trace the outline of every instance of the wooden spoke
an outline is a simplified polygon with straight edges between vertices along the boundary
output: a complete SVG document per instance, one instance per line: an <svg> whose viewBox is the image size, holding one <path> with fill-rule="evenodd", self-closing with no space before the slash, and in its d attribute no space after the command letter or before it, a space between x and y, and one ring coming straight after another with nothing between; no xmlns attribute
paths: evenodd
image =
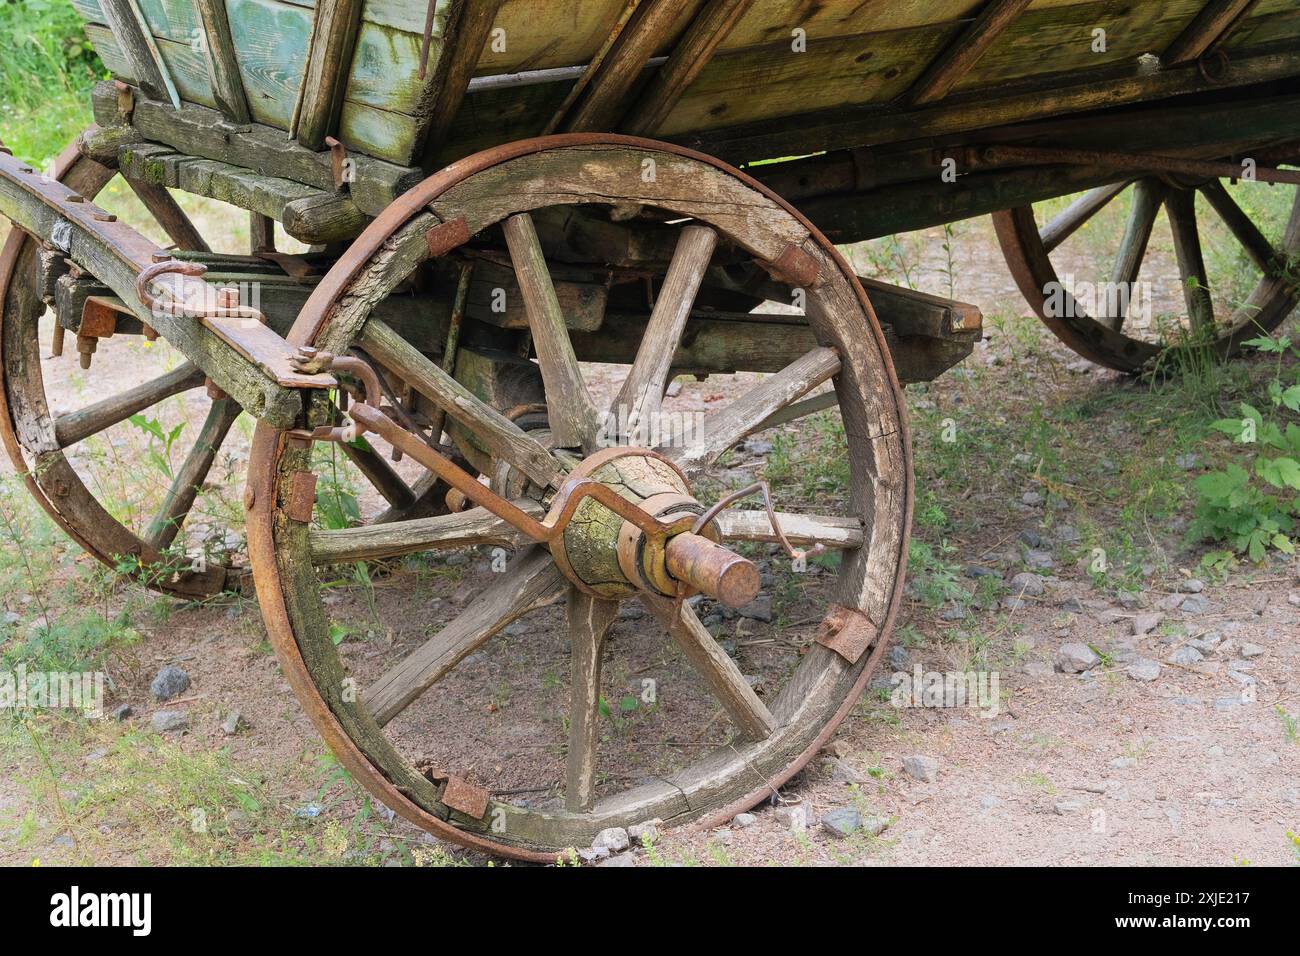
<svg viewBox="0 0 1300 956"><path fill-rule="evenodd" d="M776 516L782 530L790 542L797 547L811 546L819 543L830 549L860 548L865 540L861 520L851 517L807 515L777 512ZM725 541L743 541L776 542L778 539L765 510L725 510L716 517L717 524Z"/></svg>
<svg viewBox="0 0 1300 956"><path fill-rule="evenodd" d="M1082 195L1056 216L1041 230L1040 237L1046 252L1050 253L1095 215L1128 186L1128 182L1121 182L1095 188Z"/></svg>
<svg viewBox="0 0 1300 956"><path fill-rule="evenodd" d="M766 739L779 724L747 681L736 664L717 643L689 604L683 603L678 614L673 613L675 601L643 594L640 599L664 625L692 665L708 683L713 693L732 718L742 737L753 740Z"/></svg>
<svg viewBox="0 0 1300 956"><path fill-rule="evenodd" d="M618 616L619 602L595 598L571 586L568 592L568 621L571 644L571 689L570 726L566 778L566 809L578 812L589 810L594 800L595 769L598 734L601 664L605 639L609 629Z"/></svg>
<svg viewBox="0 0 1300 956"><path fill-rule="evenodd" d="M389 326L377 319L370 319L363 330L359 341L365 351L471 431L490 454L516 467L539 485L559 488L565 471L544 446L475 395L423 355Z"/></svg>
<svg viewBox="0 0 1300 956"><path fill-rule="evenodd" d="M1127 305L1140 271L1154 223L1167 190L1163 183L1150 179L1142 179L1134 184L1131 211L1111 275L1112 287L1118 290L1115 313L1101 319L1118 331L1127 317Z"/></svg>
<svg viewBox="0 0 1300 956"><path fill-rule="evenodd" d="M426 642L375 681L364 694L365 703L378 724L385 725L421 694L448 673L458 662L491 637L529 611L554 602L563 594L567 583L545 549L535 546L514 557L507 572L475 598L470 605Z"/></svg>
<svg viewBox="0 0 1300 956"><path fill-rule="evenodd" d="M910 104L916 106L933 103L945 97L1029 5L1030 0L990 0L948 48L928 66L925 72L909 91L907 97Z"/></svg>
<svg viewBox="0 0 1300 956"><path fill-rule="evenodd" d="M1195 213L1195 193L1190 190L1171 190L1166 200L1166 208L1170 221L1191 328L1195 332L1212 330L1214 321L1213 310Z"/></svg>
<svg viewBox="0 0 1300 956"><path fill-rule="evenodd" d="M162 507L147 530L144 539L152 547L159 550L165 549L172 543L183 524L211 468L222 443L241 410L233 399L225 398L214 402L193 446L176 472Z"/></svg>
<svg viewBox="0 0 1300 956"><path fill-rule="evenodd" d="M671 262L631 368L615 400L611 413L618 422L626 421L629 436L637 436L641 421L650 422L659 411L673 357L692 309L700 284L717 242L717 233L707 225L687 225L682 230ZM633 439L634 444L644 444L638 439Z"/></svg>
<svg viewBox="0 0 1300 956"><path fill-rule="evenodd" d="M687 447L670 450L680 466L688 470L708 467L724 452L763 426L770 417L818 385L833 377L840 370L840 357L834 349L819 346L764 380L753 389L724 408L706 415L700 424L699 439Z"/></svg>
<svg viewBox="0 0 1300 956"><path fill-rule="evenodd" d="M513 526L479 506L460 513L441 515L335 530L314 529L309 533L313 562L323 565L389 558L436 549L458 548L485 545L521 548L531 541ZM533 499L517 499L512 503L539 520L545 511Z"/></svg>
<svg viewBox="0 0 1300 956"><path fill-rule="evenodd" d="M124 177L134 192L163 229L177 248L188 251L211 252L209 247L185 212L166 189L131 177Z"/></svg>
<svg viewBox="0 0 1300 956"><path fill-rule="evenodd" d="M1282 259L1269 241L1235 201L1219 180L1211 180L1199 188L1201 192L1258 268L1268 277L1272 277L1278 273L1278 266Z"/></svg>
<svg viewBox="0 0 1300 956"><path fill-rule="evenodd" d="M415 504L415 495L411 489L386 460L367 443L363 446L353 443L345 442L340 445L344 453L392 507L405 510Z"/></svg>
<svg viewBox="0 0 1300 956"><path fill-rule="evenodd" d="M587 451L595 450L598 425L598 414L585 385L562 312L531 217L527 214L516 214L505 221L504 230L527 315L546 391L549 422L557 447L582 448Z"/></svg>
<svg viewBox="0 0 1300 956"><path fill-rule="evenodd" d="M54 423L55 438L60 448L67 448L105 429L128 419L131 415L153 406L172 396L202 385L205 378L204 372L188 361L172 371L152 380L74 412L59 416Z"/></svg>

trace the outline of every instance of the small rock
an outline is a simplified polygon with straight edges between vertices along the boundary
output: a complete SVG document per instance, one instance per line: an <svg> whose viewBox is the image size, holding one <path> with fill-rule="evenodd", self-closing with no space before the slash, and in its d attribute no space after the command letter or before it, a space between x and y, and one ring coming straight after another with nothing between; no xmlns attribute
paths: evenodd
<svg viewBox="0 0 1300 956"><path fill-rule="evenodd" d="M1202 661L1204 657L1200 651L1193 647L1186 645L1177 649L1168 659L1170 663L1181 666L1192 666Z"/></svg>
<svg viewBox="0 0 1300 956"><path fill-rule="evenodd" d="M842 807L830 811L822 816L821 825L833 838L842 839L849 836L861 827L861 816L858 810L852 807Z"/></svg>
<svg viewBox="0 0 1300 956"><path fill-rule="evenodd" d="M1031 550L1026 552L1024 559L1025 564L1032 569L1044 570L1053 568L1055 563L1054 559L1049 552L1041 550Z"/></svg>
<svg viewBox="0 0 1300 956"><path fill-rule="evenodd" d="M1110 763L1111 768L1116 769L1130 769L1137 766L1138 762L1134 757L1125 756L1114 758Z"/></svg>
<svg viewBox="0 0 1300 956"><path fill-rule="evenodd" d="M232 736L237 734L244 722L240 710L232 710L227 715L221 726L222 732L228 736Z"/></svg>
<svg viewBox="0 0 1300 956"><path fill-rule="evenodd" d="M613 856L596 863L595 866L600 867L631 867L635 866L635 861L633 855L629 854L624 854Z"/></svg>
<svg viewBox="0 0 1300 956"><path fill-rule="evenodd" d="M994 795L987 795L980 798L980 807L984 810L989 810L994 808L1001 804L1002 800L998 797Z"/></svg>
<svg viewBox="0 0 1300 956"><path fill-rule="evenodd" d="M1065 613L1078 614L1083 613L1085 609L1081 600L1076 597L1070 597L1058 604L1058 608Z"/></svg>
<svg viewBox="0 0 1300 956"><path fill-rule="evenodd" d="M4 625L14 625L20 622L22 619L21 615L11 610L4 612L3 621Z"/></svg>
<svg viewBox="0 0 1300 956"><path fill-rule="evenodd" d="M1132 634L1135 636L1143 636L1155 630L1159 625L1163 619L1163 615L1158 613L1137 614L1132 620Z"/></svg>
<svg viewBox="0 0 1300 956"><path fill-rule="evenodd" d="M1157 661L1144 658L1139 658L1128 665L1126 671L1132 679L1143 682L1149 682L1157 679L1161 672L1161 665Z"/></svg>
<svg viewBox="0 0 1300 956"><path fill-rule="evenodd" d="M627 849L631 845L628 831L621 827L611 827L600 831L592 842L592 848L604 848L613 853L617 853Z"/></svg>
<svg viewBox="0 0 1300 956"><path fill-rule="evenodd" d="M1025 529L1020 532L1017 539L1029 548L1041 548L1047 543L1041 534L1031 529Z"/></svg>
<svg viewBox="0 0 1300 956"><path fill-rule="evenodd" d="M743 829L753 826L757 821L756 815L746 812L742 812L733 817L732 822L734 825Z"/></svg>
<svg viewBox="0 0 1300 956"><path fill-rule="evenodd" d="M1022 503L1031 507L1035 507L1043 504L1044 499L1042 495L1035 491L1029 491L1022 494L1021 499Z"/></svg>
<svg viewBox="0 0 1300 956"><path fill-rule="evenodd" d="M1192 594L1182 600L1178 607L1185 613L1192 614L1197 614L1204 613L1209 607L1209 601L1204 595L1198 594Z"/></svg>
<svg viewBox="0 0 1300 956"><path fill-rule="evenodd" d="M730 846L733 842L734 835L732 830L725 828L720 828L712 831L711 836L712 840L717 843L724 846Z"/></svg>
<svg viewBox="0 0 1300 956"><path fill-rule="evenodd" d="M1056 661L1057 668L1064 673L1082 673L1087 671L1101 663L1101 659L1091 648L1084 644L1075 642L1069 642L1061 646L1058 651Z"/></svg>
<svg viewBox="0 0 1300 956"><path fill-rule="evenodd" d="M190 679L186 671L176 665L166 665L157 673L150 686L151 694L159 701L168 700L178 696L190 687Z"/></svg>
<svg viewBox="0 0 1300 956"><path fill-rule="evenodd" d="M828 771L832 781L847 784L860 784L866 782L867 778L842 760L834 756L826 758L823 764L824 769Z"/></svg>
<svg viewBox="0 0 1300 956"><path fill-rule="evenodd" d="M133 715L133 710L130 704L124 703L113 710L111 715L114 720L121 721L125 720Z"/></svg>
<svg viewBox="0 0 1300 956"><path fill-rule="evenodd" d="M525 622L515 622L504 628L504 633L508 636L523 636L529 633L530 628Z"/></svg>
<svg viewBox="0 0 1300 956"><path fill-rule="evenodd" d="M773 451L775 446L772 442L756 439L750 439L742 443L741 449L749 454L756 455L768 455Z"/></svg>
<svg viewBox="0 0 1300 956"><path fill-rule="evenodd" d="M1000 577L1000 573L997 570L983 566L971 564L965 568L965 575L970 578L975 579L986 577Z"/></svg>
<svg viewBox="0 0 1300 956"><path fill-rule="evenodd" d="M737 613L743 617L769 624L773 619L773 614L770 596L762 595L753 601L737 609Z"/></svg>
<svg viewBox="0 0 1300 956"><path fill-rule="evenodd" d="M1054 533L1054 537L1059 543L1067 545L1073 545L1078 544L1081 540L1081 535L1073 525L1063 524L1056 527Z"/></svg>
<svg viewBox="0 0 1300 956"><path fill-rule="evenodd" d="M151 724L154 731L160 733L175 731L183 731L189 727L189 720L184 712L163 710L153 713Z"/></svg>
<svg viewBox="0 0 1300 956"><path fill-rule="evenodd" d="M806 808L801 804L784 804L777 807L774 814L777 823L783 827L794 832L802 831L807 828L808 819Z"/></svg>
<svg viewBox="0 0 1300 956"><path fill-rule="evenodd" d="M1200 464L1200 459L1198 455L1194 453L1189 452L1177 455L1174 459L1175 465L1182 470L1189 471L1197 468Z"/></svg>
<svg viewBox="0 0 1300 956"><path fill-rule="evenodd" d="M1243 642L1238 650L1243 658L1256 658L1261 656L1267 651L1263 646L1256 644L1247 642Z"/></svg>
<svg viewBox="0 0 1300 956"><path fill-rule="evenodd" d="M660 819L656 818L640 824L631 825L626 832L631 842L644 846L658 841L659 835L658 827L664 822Z"/></svg>
<svg viewBox="0 0 1300 956"><path fill-rule="evenodd" d="M1048 663L1041 661L1029 661L1022 668L1024 674L1029 677L1036 680L1041 680L1051 678L1055 673L1054 668Z"/></svg>
<svg viewBox="0 0 1300 956"><path fill-rule="evenodd" d="M1056 800L1053 805L1054 811L1059 815L1066 815L1082 811L1086 805L1085 799L1074 797L1061 797Z"/></svg>
<svg viewBox="0 0 1300 956"><path fill-rule="evenodd" d="M681 393L683 386L681 380L675 380L668 384L666 391L666 395L669 397L675 397Z"/></svg>
<svg viewBox="0 0 1300 956"><path fill-rule="evenodd" d="M638 601L626 601L621 603L619 610L619 618L623 620L636 620L642 618L645 613L643 606Z"/></svg>
<svg viewBox="0 0 1300 956"><path fill-rule="evenodd" d="M912 777L927 783L932 783L936 781L939 773L940 765L937 759L923 755L912 755L904 758L903 763L903 770Z"/></svg>
<svg viewBox="0 0 1300 956"><path fill-rule="evenodd" d="M1022 572L1013 576L1010 582L1011 593L1018 597L1024 596L1035 597L1043 595L1046 588L1044 578L1040 575L1028 572Z"/></svg>
<svg viewBox="0 0 1300 956"><path fill-rule="evenodd" d="M1193 578L1188 578L1180 582L1179 589L1183 592L1189 594L1197 594L1203 591L1205 585L1201 580Z"/></svg>
<svg viewBox="0 0 1300 956"><path fill-rule="evenodd" d="M578 856L585 862L591 864L606 859L610 856L610 851L605 847L592 847L582 848L577 850Z"/></svg>
<svg viewBox="0 0 1300 956"><path fill-rule="evenodd" d="M959 605L954 605L943 610L940 614L941 619L948 622L952 622L964 620L968 615L968 611L963 607Z"/></svg>
<svg viewBox="0 0 1300 956"><path fill-rule="evenodd" d="M1236 697L1220 698L1215 700L1215 709L1219 711L1225 711L1233 709L1241 705L1241 700Z"/></svg>
<svg viewBox="0 0 1300 956"><path fill-rule="evenodd" d="M910 656L906 649L895 643L889 650L889 659L891 667L896 671L910 671L912 662Z"/></svg>

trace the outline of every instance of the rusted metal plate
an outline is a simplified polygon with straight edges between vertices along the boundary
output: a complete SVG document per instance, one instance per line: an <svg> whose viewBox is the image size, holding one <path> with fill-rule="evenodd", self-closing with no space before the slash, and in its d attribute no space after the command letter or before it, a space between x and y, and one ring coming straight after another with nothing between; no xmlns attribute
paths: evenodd
<svg viewBox="0 0 1300 956"><path fill-rule="evenodd" d="M287 516L292 520L302 523L310 522L314 508L317 477L312 471L300 471L294 473L285 510Z"/></svg>
<svg viewBox="0 0 1300 956"><path fill-rule="evenodd" d="M489 791L453 775L448 777L441 799L447 807L474 819L482 819L486 814L490 797Z"/></svg>
<svg viewBox="0 0 1300 956"><path fill-rule="evenodd" d="M255 319L244 317L206 317L201 320L205 326L280 385L289 388L327 389L337 387L337 379L325 373L305 374L297 370L290 361L297 351L272 329Z"/></svg>
<svg viewBox="0 0 1300 956"><path fill-rule="evenodd" d="M81 319L77 331L79 335L101 338L111 337L115 333L118 316L124 314L131 316L132 314L114 300L101 296L88 296L84 301Z"/></svg>
<svg viewBox="0 0 1300 956"><path fill-rule="evenodd" d="M834 604L820 626L815 641L833 651L850 664L855 664L875 640L878 634L878 629L865 614L857 610Z"/></svg>
<svg viewBox="0 0 1300 956"><path fill-rule="evenodd" d="M779 256L765 265L767 269L774 278L800 288L811 288L816 285L819 275L819 268L813 257L793 244L787 244Z"/></svg>
<svg viewBox="0 0 1300 956"><path fill-rule="evenodd" d="M436 258L444 255L467 242L470 238L467 223L464 217L457 218L440 224L430 229L425 236L431 255Z"/></svg>

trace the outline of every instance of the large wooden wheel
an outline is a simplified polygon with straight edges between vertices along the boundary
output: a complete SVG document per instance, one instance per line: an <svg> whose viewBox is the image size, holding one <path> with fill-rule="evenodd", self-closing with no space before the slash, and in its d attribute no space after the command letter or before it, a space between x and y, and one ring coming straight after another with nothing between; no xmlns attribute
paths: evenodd
<svg viewBox="0 0 1300 956"><path fill-rule="evenodd" d="M1098 364L1127 373L1146 370L1168 346L1207 346L1226 358L1236 352L1244 340L1273 331L1300 302L1300 194L1296 187L1244 182L1232 186L1216 178L1189 184L1167 178L1147 176L1095 188L1076 199L1040 228L1034 207L1025 206L993 214L1001 248L1020 290L1039 317L1070 349ZM1137 296L1127 293L1140 281L1167 289L1174 283L1142 272L1162 208L1169 223L1181 292L1172 293L1183 305L1158 314L1135 317ZM1118 239L1108 273L1073 276L1073 269L1056 267L1075 244L1094 239L1100 234ZM1263 190L1275 214L1249 212L1243 193ZM1079 278L1099 292L1091 309L1075 295ZM1127 221L1102 224L1102 218L1127 202Z"/></svg>
<svg viewBox="0 0 1300 956"><path fill-rule="evenodd" d="M782 528L796 545L829 548L802 576L777 547L766 513L753 499L721 513L700 532L766 566L764 591L794 595L771 621L742 616L746 632L731 656L715 634L723 607L711 600L675 604L648 553L619 541L631 528L594 499L584 500L563 538L547 550L483 508L354 529L324 530L310 518L311 448L299 437L258 426L250 467L248 543L264 619L290 684L342 764L395 811L445 839L517 858L547 860L566 847L584 847L601 829L659 818L667 825L721 820L766 798L808 761L857 701L886 644L901 591L912 494L909 450L901 394L872 308L847 265L807 221L748 177L704 156L659 143L617 136L566 135L516 143L466 159L427 180L379 217L317 288L290 335L294 343L366 356L397 391L411 388L441 410L461 452L531 514L542 516L568 477L592 476L651 513L698 515L723 492L714 480L720 459L739 443L816 412L821 433L844 434L832 457L843 467L843 486L815 481L798 466L769 474ZM666 389L696 328L691 306L711 260L757 258L785 288L802 288L811 343L795 356L765 355L707 383L712 396L693 440L604 447L600 425L611 407L646 425L674 414ZM528 323L519 340L539 380L543 401L530 407L534 430L503 414L481 385L471 391L442 369L429 335L406 337L369 314L377 301L421 283L420 273L457 257L509 263ZM578 210L608 224L651 225L671 237L669 261L646 277L655 304L614 376L580 364L594 347L608 363L610 330L571 335L536 226L558 210ZM506 569L449 618L435 601L379 596L401 609L384 622L401 633L341 655L322 594L329 565L475 545L515 547ZM657 703L644 722L611 729L622 687L646 660L659 678ZM493 701L493 691L458 679L486 661L528 687L528 714ZM338 411L321 396L313 424L331 423ZM744 373L746 366L778 371L765 377ZM546 673L524 676L534 657Z"/></svg>
<svg viewBox="0 0 1300 956"><path fill-rule="evenodd" d="M85 340L96 347L90 369L80 368L72 332L62 356L42 362L41 322L54 289L39 288L55 274L41 267L42 251L34 240L14 228L0 254L0 388L0 438L33 495L54 520L88 552L111 567L128 569L142 582L164 591L190 597L205 597L233 584L238 548L231 548L227 531L239 508L205 513L206 535L187 543L183 530L218 459L220 448L240 410L231 399L202 399L203 373L161 342L144 349L141 326L132 319L121 323L112 337ZM165 189L139 184L132 186L151 217L153 230L165 232L177 248L204 251L207 244ZM57 159L53 175L88 200L96 199L116 172L82 155L74 143ZM80 406L56 412L46 389L46 377L70 378L77 374L85 379ZM94 381L106 375L139 380L133 385L116 385L99 394ZM145 430L155 423L160 432L150 438ZM149 442L155 442L156 459L148 456Z"/></svg>

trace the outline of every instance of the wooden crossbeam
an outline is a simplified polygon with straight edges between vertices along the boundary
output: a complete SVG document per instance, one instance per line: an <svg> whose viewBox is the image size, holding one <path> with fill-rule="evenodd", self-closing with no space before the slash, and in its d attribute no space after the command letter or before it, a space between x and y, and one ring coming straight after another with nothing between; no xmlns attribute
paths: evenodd
<svg viewBox="0 0 1300 956"><path fill-rule="evenodd" d="M427 119L416 136L416 154L424 157L426 167L430 166L462 104L475 68L491 33L496 15L504 0L460 0L449 13L437 65L426 78L422 104L427 101Z"/></svg>
<svg viewBox="0 0 1300 956"><path fill-rule="evenodd" d="M142 87L151 98L169 102L176 108L180 108L180 97L145 18L136 0L101 0L101 7L108 24L132 66Z"/></svg>
<svg viewBox="0 0 1300 956"><path fill-rule="evenodd" d="M710 0L693 21L665 64L657 72L622 125L623 131L635 135L651 135L661 126L686 90L708 63L719 45L751 5L753 0Z"/></svg>
<svg viewBox="0 0 1300 956"><path fill-rule="evenodd" d="M204 26L208 70L216 103L227 119L236 124L248 124L251 120L247 98L237 60L226 8L226 0L194 0Z"/></svg>
<svg viewBox="0 0 1300 956"><path fill-rule="evenodd" d="M1166 50L1161 58L1163 66L1174 66L1193 61L1207 53L1237 27L1255 5L1258 0L1211 0L1175 39Z"/></svg>
<svg viewBox="0 0 1300 956"><path fill-rule="evenodd" d="M291 132L303 146L317 150L324 148L326 136L336 131L360 26L362 0L336 0L317 5L306 64L293 119L290 125Z"/></svg>
<svg viewBox="0 0 1300 956"><path fill-rule="evenodd" d="M549 135L556 131L577 99L587 88L589 84L598 74L603 63L643 0L627 0L625 7L599 49L574 83L564 100L556 110L551 119L541 131L541 135Z"/></svg>
<svg viewBox="0 0 1300 956"><path fill-rule="evenodd" d="M905 101L915 106L936 102L944 97L973 67L999 37L1029 4L1031 0L991 0L970 24L931 64L905 95Z"/></svg>
<svg viewBox="0 0 1300 956"><path fill-rule="evenodd" d="M680 19L693 5L693 0L644 0L625 29L621 33L609 54L562 126L566 131L609 131L616 128L626 105L627 96L657 47L665 37L673 34Z"/></svg>

